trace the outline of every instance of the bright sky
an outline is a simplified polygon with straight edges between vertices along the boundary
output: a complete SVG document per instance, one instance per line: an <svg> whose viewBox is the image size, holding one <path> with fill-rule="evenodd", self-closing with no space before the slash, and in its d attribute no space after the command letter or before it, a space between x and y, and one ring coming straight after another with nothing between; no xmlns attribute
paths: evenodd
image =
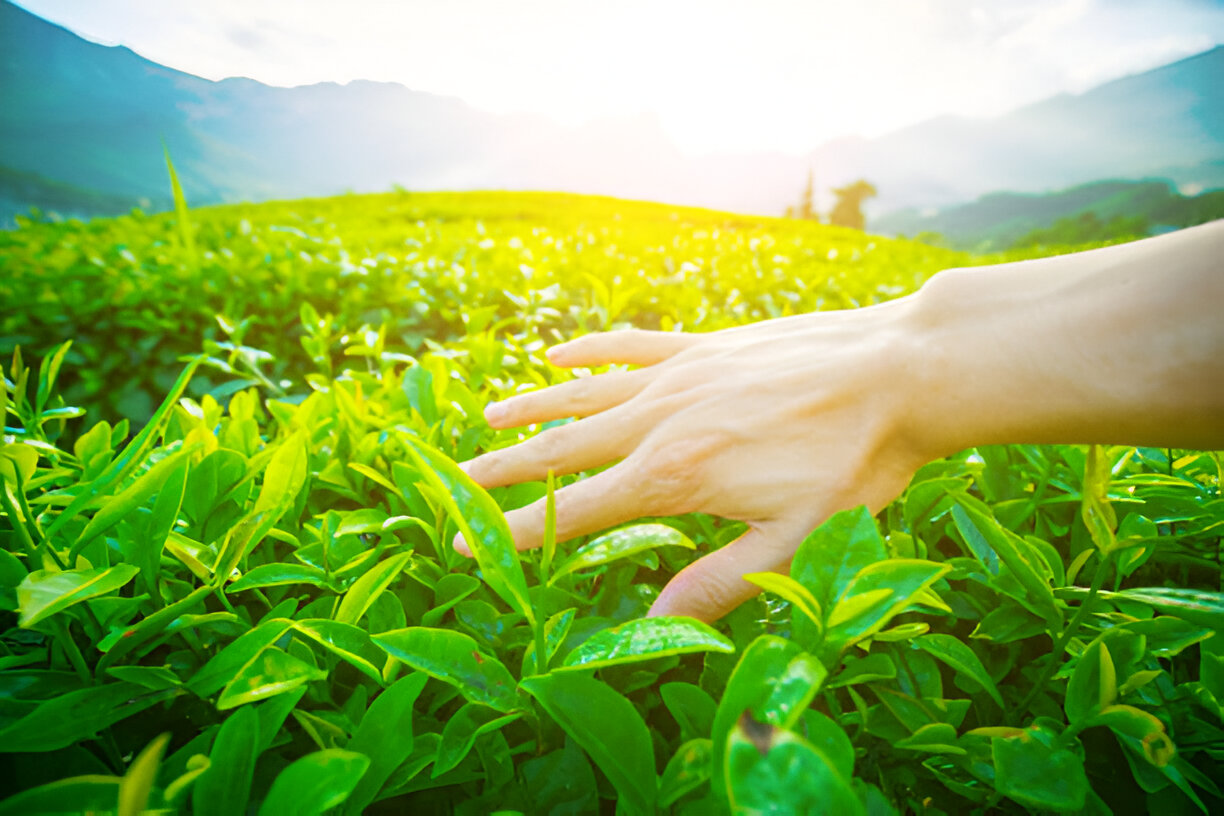
<svg viewBox="0 0 1224 816"><path fill-rule="evenodd" d="M460 97L476 107L498 112L530 111L575 124L594 118L654 112L677 145L688 154L750 149L809 150L830 138L851 134L876 135L944 112L987 117L1063 91L1078 92L1110 79L1177 60L1224 42L1224 0L743 0L386 0L18 0L18 4L97 43L125 45L154 61L211 79L245 75L278 86L361 79L396 81L413 89Z"/></svg>

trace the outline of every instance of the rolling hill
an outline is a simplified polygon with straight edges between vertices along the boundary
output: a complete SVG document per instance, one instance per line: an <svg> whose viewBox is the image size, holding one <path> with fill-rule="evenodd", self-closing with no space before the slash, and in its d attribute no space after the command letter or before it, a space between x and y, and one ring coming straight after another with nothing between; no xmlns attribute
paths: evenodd
<svg viewBox="0 0 1224 816"><path fill-rule="evenodd" d="M564 127L538 116L489 114L456 99L415 91L398 84L360 81L280 88L241 78L210 81L151 62L127 49L94 44L4 1L0 6L0 166L0 203L21 209L30 204L64 208L58 196L37 192L75 188L85 192L79 211L114 211L121 201L161 209L168 201L161 145L168 145L190 200L197 204L387 190L396 184L412 190L551 189L777 214L796 199L811 167L822 189L865 176L881 191L867 212L872 217L902 208L938 208L965 202L992 191L1048 192L1104 178L1162 179L1209 188L1224 184L1224 47L1076 95L1062 95L990 120L941 117L874 139L839 139L800 157L770 153L685 158L650 114Z"/></svg>

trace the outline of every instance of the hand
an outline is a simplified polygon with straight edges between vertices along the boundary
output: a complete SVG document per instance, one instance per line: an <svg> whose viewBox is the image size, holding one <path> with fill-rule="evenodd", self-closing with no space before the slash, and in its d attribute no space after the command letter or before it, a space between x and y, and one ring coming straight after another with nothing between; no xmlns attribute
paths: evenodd
<svg viewBox="0 0 1224 816"><path fill-rule="evenodd" d="M571 367L626 363L645 367L582 378L488 406L485 417L494 428L508 428L573 416L586 418L545 431L520 444L474 458L463 467L480 485L491 487L588 470L621 459L614 467L556 491L557 537L559 542L640 517L702 512L747 522L750 529L735 541L685 567L662 591L649 613L717 619L759 591L740 576L757 571L785 571L800 541L833 512L862 504L876 511L900 493L929 455L914 448L903 429L911 398L906 386L905 344L909 298L869 308L780 319L703 335L638 331L590 335L552 348L547 355L556 366ZM541 545L546 507L543 500L506 515L519 550ZM460 538L455 548L470 555Z"/></svg>

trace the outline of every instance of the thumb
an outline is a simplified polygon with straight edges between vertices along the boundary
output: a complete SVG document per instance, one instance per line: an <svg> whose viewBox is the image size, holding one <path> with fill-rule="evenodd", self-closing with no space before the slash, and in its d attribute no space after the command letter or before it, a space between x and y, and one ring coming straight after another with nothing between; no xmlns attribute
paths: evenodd
<svg viewBox="0 0 1224 816"><path fill-rule="evenodd" d="M648 616L676 615L689 616L707 622L717 620L760 592L760 587L741 578L745 574L767 571L785 572L803 535L796 536L782 525L767 525L753 528L731 543L693 562L680 571L664 588L649 611Z"/></svg>

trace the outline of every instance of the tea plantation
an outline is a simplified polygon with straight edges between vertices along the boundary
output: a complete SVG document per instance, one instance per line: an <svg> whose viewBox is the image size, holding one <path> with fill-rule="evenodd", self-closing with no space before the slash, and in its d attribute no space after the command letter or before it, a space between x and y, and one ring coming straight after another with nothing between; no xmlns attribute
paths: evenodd
<svg viewBox="0 0 1224 816"><path fill-rule="evenodd" d="M923 467L904 494L875 518L862 508L837 514L804 541L789 575L759 578L766 592L712 627L684 618L643 618L660 586L688 561L735 538L741 526L703 515L651 520L518 556L501 514L551 493L541 482L483 492L453 463L520 440L520 431L492 431L481 416L487 402L569 378L543 357L548 345L586 332L631 326L698 332L813 310L850 309L909 293L942 268L995 261L820 225L623 201L547 194L393 194L204 209L79 223L29 223L0 235L0 417L0 813L389 814L1224 813L1224 596L1221 591L1224 459L1219 453L1123 447L1021 446L972 449ZM475 560L449 549L456 531L474 545Z"/></svg>

